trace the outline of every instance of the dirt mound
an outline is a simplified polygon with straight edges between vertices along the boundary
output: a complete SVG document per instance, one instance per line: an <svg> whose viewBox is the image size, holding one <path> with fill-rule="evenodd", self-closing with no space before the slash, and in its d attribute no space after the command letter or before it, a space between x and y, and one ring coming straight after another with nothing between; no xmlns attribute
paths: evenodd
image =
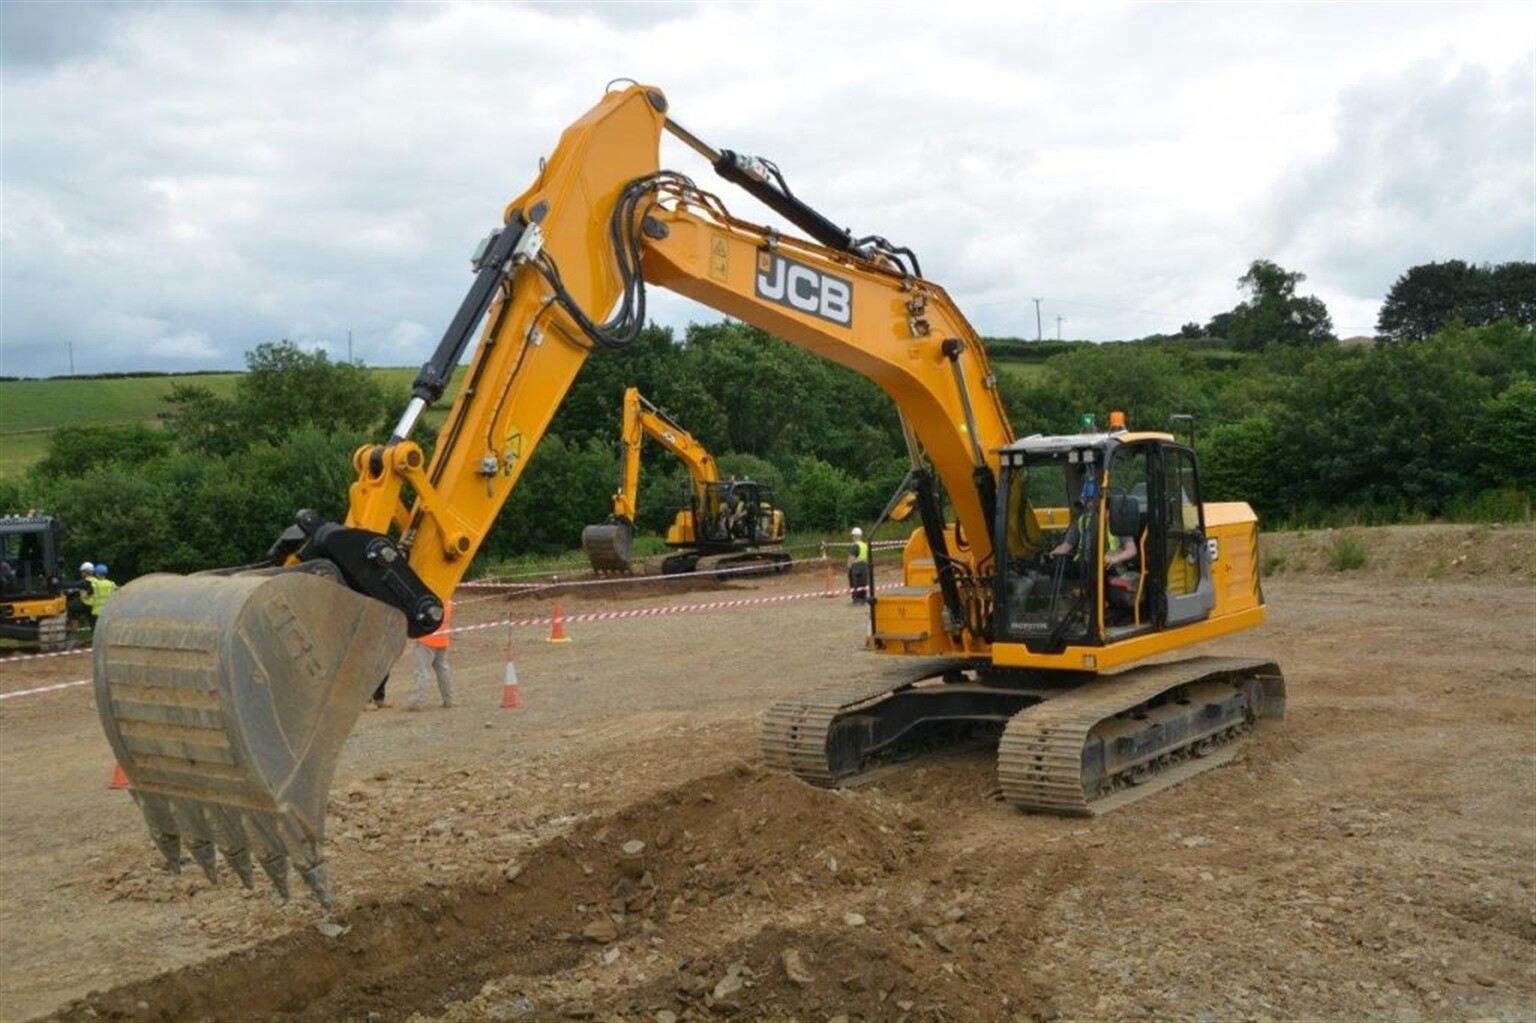
<svg viewBox="0 0 1536 1023"><path fill-rule="evenodd" d="M1536 526L1489 524L1472 525L1430 524L1376 528L1357 527L1262 534L1260 552L1261 562L1265 575L1360 573L1420 581L1486 577L1508 577L1524 581L1536 581Z"/></svg>
<svg viewBox="0 0 1536 1023"><path fill-rule="evenodd" d="M487 981L518 977L544 1006L588 989L556 982L560 974L592 964L608 965L622 958L660 962L657 949L699 932L724 947L747 936L733 933L753 903L813 902L827 893L859 893L908 863L926 836L918 829L883 820L877 795L811 790L801 782L742 764L612 814L592 819L468 884L425 888L398 901L363 904L307 929L213 961L69 1004L57 1018L211 1019L238 1003L245 1018L328 1019L438 1011L472 997L474 1008L495 1015L486 1001L502 989ZM822 941L806 949L813 958L829 945Z"/></svg>

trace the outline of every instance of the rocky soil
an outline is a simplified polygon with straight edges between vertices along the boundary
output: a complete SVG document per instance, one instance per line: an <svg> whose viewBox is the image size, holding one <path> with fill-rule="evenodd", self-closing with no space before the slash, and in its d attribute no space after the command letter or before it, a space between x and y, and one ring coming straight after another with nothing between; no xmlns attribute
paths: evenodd
<svg viewBox="0 0 1536 1023"><path fill-rule="evenodd" d="M757 717L773 700L831 679L859 653L867 620L843 600L822 599L820 570L728 583L565 589L564 614L808 593L807 599L570 624L570 644L547 644L541 627L491 627L463 634L452 647L462 705L407 714L408 663L393 676L390 709L365 715L344 754L332 800L329 860L340 898L335 909L161 871L130 797L105 788L113 766L86 687L0 702L0 1017L77 1019L638 1020L933 1020L1167 1017L1182 1019L1530 1019L1536 1012L1536 529L1427 526L1267 537L1269 621L1261 630L1210 644L1207 652L1270 655L1286 670L1288 718L1248 743L1236 762L1099 820L1024 817L997 800L989 749L975 748L908 764L853 788L826 792L762 770L754 751ZM552 594L462 594L455 624L488 624L547 614ZM74 679L89 669L82 657L0 664L0 693ZM510 638L525 706L500 710L504 651ZM1364 565L1336 572L1340 537L1363 547Z"/></svg>

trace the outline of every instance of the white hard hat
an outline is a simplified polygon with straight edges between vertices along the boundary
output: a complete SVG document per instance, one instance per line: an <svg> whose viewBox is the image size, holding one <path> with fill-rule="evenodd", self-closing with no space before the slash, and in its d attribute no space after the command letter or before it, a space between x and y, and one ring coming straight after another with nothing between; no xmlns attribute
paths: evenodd
<svg viewBox="0 0 1536 1023"><path fill-rule="evenodd" d="M88 561L82 563L80 566L79 571L83 573L89 572L90 573L94 573L95 569L94 564Z"/></svg>
<svg viewBox="0 0 1536 1023"><path fill-rule="evenodd" d="M863 533L861 527L854 527L851 531L851 535L855 537L862 537Z"/></svg>

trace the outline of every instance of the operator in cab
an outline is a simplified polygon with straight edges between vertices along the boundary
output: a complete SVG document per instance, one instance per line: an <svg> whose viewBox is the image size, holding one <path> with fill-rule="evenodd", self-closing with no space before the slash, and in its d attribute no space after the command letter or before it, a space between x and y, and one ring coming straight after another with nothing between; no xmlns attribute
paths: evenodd
<svg viewBox="0 0 1536 1023"><path fill-rule="evenodd" d="M1072 554L1079 578L1087 578L1094 551L1093 547L1096 503L1098 488L1093 479L1084 483L1080 498L1073 503L1073 516L1063 540L1048 553L1051 558ZM1118 574L1118 566L1134 560L1138 553L1135 539L1129 536L1111 537L1106 549L1103 566L1106 575Z"/></svg>

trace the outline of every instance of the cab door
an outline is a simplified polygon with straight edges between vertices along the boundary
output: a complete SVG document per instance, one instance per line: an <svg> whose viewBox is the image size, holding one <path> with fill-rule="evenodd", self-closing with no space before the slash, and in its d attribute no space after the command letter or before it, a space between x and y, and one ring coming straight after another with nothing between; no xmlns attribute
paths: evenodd
<svg viewBox="0 0 1536 1023"><path fill-rule="evenodd" d="M1156 499L1158 514L1154 515L1151 528L1158 532L1158 542L1150 545L1158 560L1163 591L1164 625L1173 626L1207 618L1215 605L1209 548L1206 541L1197 465L1193 451L1180 445L1162 444L1159 448Z"/></svg>

